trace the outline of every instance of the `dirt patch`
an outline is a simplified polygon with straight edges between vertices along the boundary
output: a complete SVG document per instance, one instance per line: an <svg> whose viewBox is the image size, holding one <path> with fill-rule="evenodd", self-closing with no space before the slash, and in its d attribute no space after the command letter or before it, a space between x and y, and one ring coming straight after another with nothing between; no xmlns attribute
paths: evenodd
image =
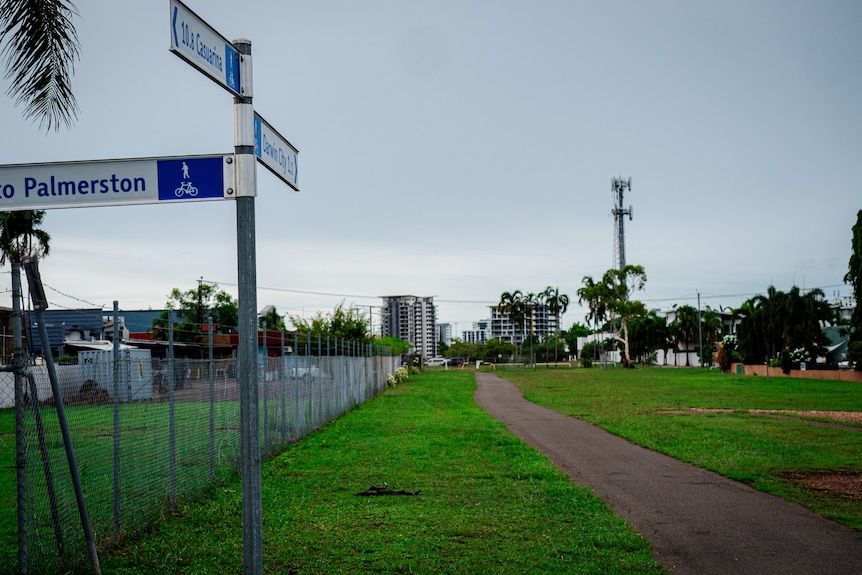
<svg viewBox="0 0 862 575"><path fill-rule="evenodd" d="M830 472L817 472L784 474L779 477L829 495L851 500L862 500L862 473L852 472Z"/></svg>
<svg viewBox="0 0 862 575"><path fill-rule="evenodd" d="M832 496L850 500L862 500L862 473L847 471L820 471L818 472L780 474L780 478ZM801 420L813 425L833 427L853 431L862 432L862 420L862 412L825 411L821 410L769 410L754 409L746 411L750 414ZM661 410L660 413L733 413L740 410L721 408L692 408L688 409ZM821 420L830 420L834 423Z"/></svg>
<svg viewBox="0 0 862 575"><path fill-rule="evenodd" d="M685 409L670 409L658 410L657 413L674 414L699 413L733 413L739 411L744 411L750 414L774 417L801 419L813 425L833 427L862 432L862 412L827 411L819 410L767 410L761 409L739 410L727 408L689 408ZM836 423L825 422L817 420L831 420ZM851 425L840 425L846 423Z"/></svg>

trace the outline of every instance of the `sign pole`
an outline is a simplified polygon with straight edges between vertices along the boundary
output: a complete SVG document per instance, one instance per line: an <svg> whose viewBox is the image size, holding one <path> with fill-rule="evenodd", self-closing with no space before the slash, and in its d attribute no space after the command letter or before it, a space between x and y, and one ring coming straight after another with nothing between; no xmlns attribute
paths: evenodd
<svg viewBox="0 0 862 575"><path fill-rule="evenodd" d="M237 231L239 348L238 352L241 442L243 561L245 575L263 575L262 531L261 462L259 432L257 345L256 256L255 216L256 176L256 158L254 154L254 116L251 85L252 69L251 40L241 39L234 42L240 53L240 76L245 80L243 94L234 98L234 131L236 166L236 209Z"/></svg>

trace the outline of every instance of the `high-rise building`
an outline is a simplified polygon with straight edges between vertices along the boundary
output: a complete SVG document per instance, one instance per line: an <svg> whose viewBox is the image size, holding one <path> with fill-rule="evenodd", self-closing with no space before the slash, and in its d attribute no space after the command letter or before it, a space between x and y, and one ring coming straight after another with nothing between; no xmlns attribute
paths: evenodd
<svg viewBox="0 0 862 575"><path fill-rule="evenodd" d="M415 353L427 358L435 357L437 348L436 307L433 302L433 297L420 297L409 295L400 296L383 296L381 332L384 337L389 336L396 337L408 342L413 346L410 353Z"/></svg>
<svg viewBox="0 0 862 575"><path fill-rule="evenodd" d="M492 321L488 319L489 320L481 320L473 323L473 329L464 331L462 333L462 340L469 343L478 344L484 344L488 338L488 327Z"/></svg>
<svg viewBox="0 0 862 575"><path fill-rule="evenodd" d="M545 340L549 335L553 335L556 331L556 317L550 313L547 305L541 304L529 309L525 315L523 325L516 326L510 319L508 313L504 312L499 306L490 306L491 314L489 339L497 339L518 345L532 335L538 336L541 340Z"/></svg>
<svg viewBox="0 0 862 575"><path fill-rule="evenodd" d="M436 327L437 332L436 339L437 342L443 342L446 346L451 345L452 341L452 324L448 323L438 323Z"/></svg>

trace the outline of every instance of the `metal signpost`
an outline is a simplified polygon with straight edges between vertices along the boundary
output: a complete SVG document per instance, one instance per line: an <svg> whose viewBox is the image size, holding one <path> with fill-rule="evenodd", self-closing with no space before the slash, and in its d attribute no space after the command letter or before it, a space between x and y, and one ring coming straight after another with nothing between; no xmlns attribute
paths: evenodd
<svg viewBox="0 0 862 575"><path fill-rule="evenodd" d="M234 154L33 164L0 165L0 211L30 210L230 199L235 199L237 208L238 312L240 342L238 352L240 401L243 544L243 562L245 575L262 575L262 515L258 403L256 271L254 199L256 195L256 160L260 162L298 192L297 149L253 111L251 42L247 40L228 41L178 0L170 0L170 50L234 95Z"/></svg>
<svg viewBox="0 0 862 575"><path fill-rule="evenodd" d="M197 156L131 159L57 163L0 165L0 211L39 210L54 208L69 208L229 199L235 196L235 160L232 154L212 156Z"/></svg>
<svg viewBox="0 0 862 575"><path fill-rule="evenodd" d="M240 408L243 548L244 575L263 575L262 529L262 514L258 401L256 269L256 252L254 199L256 195L256 159L298 192L297 149L253 111L251 40L236 40L232 44L178 0L169 0L171 51L205 74L234 95L235 190L237 222L238 294L238 328L240 337L238 353Z"/></svg>

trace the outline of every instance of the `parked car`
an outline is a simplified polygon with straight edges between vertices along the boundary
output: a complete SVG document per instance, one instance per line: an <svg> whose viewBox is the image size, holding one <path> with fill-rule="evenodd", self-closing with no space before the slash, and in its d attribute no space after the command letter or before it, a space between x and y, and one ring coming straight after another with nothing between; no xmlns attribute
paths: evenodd
<svg viewBox="0 0 862 575"><path fill-rule="evenodd" d="M429 367L438 367L447 365L448 361L446 358L438 357L430 358L425 361L425 365Z"/></svg>
<svg viewBox="0 0 862 575"><path fill-rule="evenodd" d="M297 367L289 369L287 373L289 378L297 380L300 380L305 383L310 383L314 380L320 379L321 374L320 370L316 365L311 367Z"/></svg>

